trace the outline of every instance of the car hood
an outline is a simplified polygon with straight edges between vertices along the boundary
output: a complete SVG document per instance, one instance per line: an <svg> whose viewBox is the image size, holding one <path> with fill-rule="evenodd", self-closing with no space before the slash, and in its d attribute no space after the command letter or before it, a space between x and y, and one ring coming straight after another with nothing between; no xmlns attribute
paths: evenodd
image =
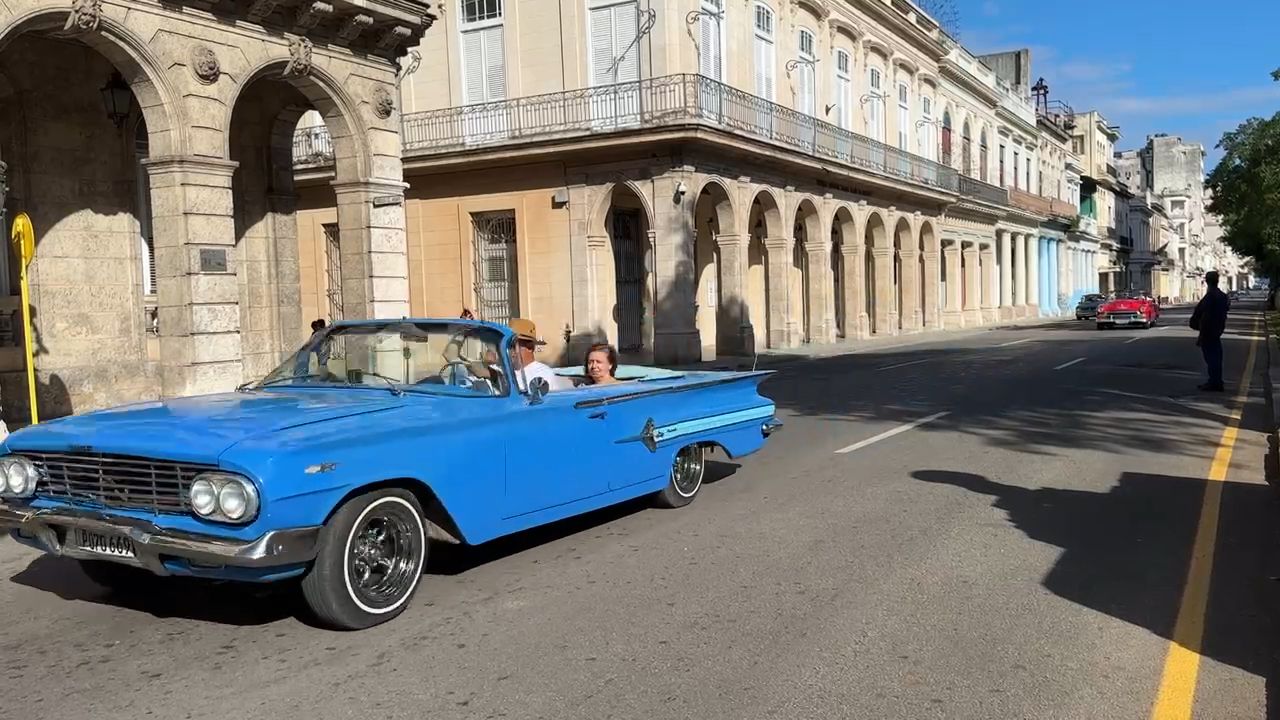
<svg viewBox="0 0 1280 720"><path fill-rule="evenodd" d="M94 452L164 458L180 461L212 463L229 448L247 438L334 419L388 410L401 404L403 399L375 389L275 389L271 390L218 394L128 405L59 419L14 432L4 443L9 450Z"/></svg>

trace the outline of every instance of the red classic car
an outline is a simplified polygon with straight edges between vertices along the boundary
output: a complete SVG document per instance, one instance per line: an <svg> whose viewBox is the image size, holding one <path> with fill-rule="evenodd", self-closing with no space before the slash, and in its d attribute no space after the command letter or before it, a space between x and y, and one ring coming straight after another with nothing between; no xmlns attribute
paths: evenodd
<svg viewBox="0 0 1280 720"><path fill-rule="evenodd" d="M1098 329L1103 329L1124 326L1138 326L1149 328L1156 324L1160 313L1159 305L1155 300L1144 292L1131 291L1118 293L1098 308L1096 319Z"/></svg>

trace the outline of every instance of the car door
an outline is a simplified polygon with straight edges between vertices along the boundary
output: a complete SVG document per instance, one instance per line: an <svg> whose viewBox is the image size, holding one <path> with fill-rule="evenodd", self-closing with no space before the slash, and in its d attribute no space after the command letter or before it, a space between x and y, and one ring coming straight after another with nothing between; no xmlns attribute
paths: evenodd
<svg viewBox="0 0 1280 720"><path fill-rule="evenodd" d="M507 441L506 472L506 488L502 517L509 518L570 503L608 491L608 476L612 469L608 459L607 416L574 408L573 391L549 393L540 403L531 403L523 396L518 399L524 406L513 410Z"/></svg>

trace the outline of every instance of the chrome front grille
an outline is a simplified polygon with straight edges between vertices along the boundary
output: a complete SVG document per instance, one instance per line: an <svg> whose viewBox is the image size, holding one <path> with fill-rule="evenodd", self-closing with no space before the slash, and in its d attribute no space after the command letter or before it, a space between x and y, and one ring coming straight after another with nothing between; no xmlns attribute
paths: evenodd
<svg viewBox="0 0 1280 720"><path fill-rule="evenodd" d="M159 513L185 513L189 511L188 489L196 474L217 469L213 466L146 458L100 454L76 454L20 452L35 464L39 472L36 495L40 497L115 508L141 510Z"/></svg>

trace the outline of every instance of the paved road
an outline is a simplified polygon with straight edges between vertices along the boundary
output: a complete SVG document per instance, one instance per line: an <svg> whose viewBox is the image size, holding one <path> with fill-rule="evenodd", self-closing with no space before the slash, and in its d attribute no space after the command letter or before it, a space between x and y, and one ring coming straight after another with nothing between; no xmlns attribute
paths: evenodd
<svg viewBox="0 0 1280 720"><path fill-rule="evenodd" d="M0 718L533 718L602 720L606 718L905 718L1147 718L1161 691L1175 711L1193 704L1196 718L1266 718L1280 591L1275 498L1263 479L1265 407L1259 381L1266 358L1253 310L1239 309L1227 339L1228 394L1197 394L1201 365L1182 312L1154 330L1098 332L1080 323L994 331L915 346L788 364L766 384L788 426L757 456L716 465L717 480L687 509L660 512L635 504L477 549L440 552L413 607L391 625L356 634L325 633L295 618L299 606L290 594L188 583L158 583L130 597L108 595L68 564L0 540ZM1211 583L1186 578L1205 500L1219 511L1220 533L1204 532L1197 547L1213 563ZM1219 448L1240 396L1243 410L1228 463ZM1242 396L1237 392L1252 344L1259 350Z"/></svg>

